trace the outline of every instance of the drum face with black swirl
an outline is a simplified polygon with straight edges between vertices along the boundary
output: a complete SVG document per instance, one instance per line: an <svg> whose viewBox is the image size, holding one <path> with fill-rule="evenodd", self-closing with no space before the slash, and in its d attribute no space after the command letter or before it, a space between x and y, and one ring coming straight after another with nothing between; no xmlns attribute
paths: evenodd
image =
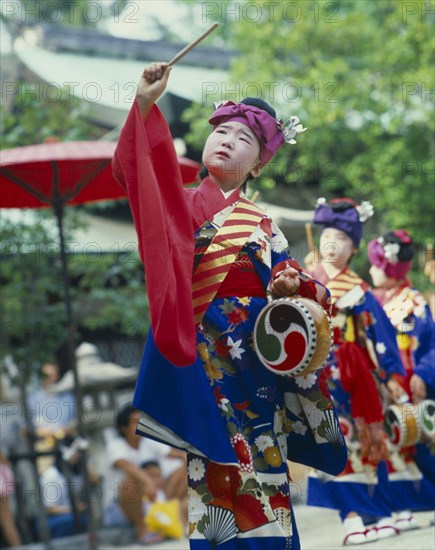
<svg viewBox="0 0 435 550"><path fill-rule="evenodd" d="M277 374L296 376L305 375L323 366L329 353L332 341L330 323L325 311L313 300L302 298L281 298L274 301L265 306L258 316L254 330L254 345L259 359L268 369Z"/></svg>

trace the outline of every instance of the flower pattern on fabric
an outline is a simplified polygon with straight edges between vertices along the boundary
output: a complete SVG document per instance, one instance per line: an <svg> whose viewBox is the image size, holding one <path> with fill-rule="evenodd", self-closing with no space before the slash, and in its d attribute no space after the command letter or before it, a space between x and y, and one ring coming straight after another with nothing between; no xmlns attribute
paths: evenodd
<svg viewBox="0 0 435 550"><path fill-rule="evenodd" d="M243 340L239 340L235 343L230 336L227 340L227 345L230 347L229 352L233 360L234 359L241 359L241 355L246 351L241 347L242 341Z"/></svg>
<svg viewBox="0 0 435 550"><path fill-rule="evenodd" d="M316 374L312 373L307 374L309 375L303 376L299 376L295 377L295 381L297 385L298 386L305 389L313 386L317 379L317 378Z"/></svg>
<svg viewBox="0 0 435 550"><path fill-rule="evenodd" d="M262 436L258 436L255 440L255 445L258 447L259 451L263 452L268 448L273 446L273 438L267 435L260 435Z"/></svg>
<svg viewBox="0 0 435 550"><path fill-rule="evenodd" d="M194 459L189 463L188 472L188 477L194 481L198 481L201 480L204 476L205 472L205 468L204 463L201 459Z"/></svg>
<svg viewBox="0 0 435 550"><path fill-rule="evenodd" d="M307 430L307 426L302 423L303 422L297 421L292 424L292 428L295 433L301 435L305 435L305 434Z"/></svg>
<svg viewBox="0 0 435 550"><path fill-rule="evenodd" d="M376 345L376 351L380 354L382 354L386 353L387 348L383 342L378 342Z"/></svg>

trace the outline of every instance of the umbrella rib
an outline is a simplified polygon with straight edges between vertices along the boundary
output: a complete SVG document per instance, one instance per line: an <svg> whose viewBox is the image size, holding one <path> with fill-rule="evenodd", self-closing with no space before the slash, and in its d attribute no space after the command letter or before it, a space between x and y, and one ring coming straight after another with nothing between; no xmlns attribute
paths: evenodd
<svg viewBox="0 0 435 550"><path fill-rule="evenodd" d="M72 191L65 193L64 198L65 196L65 202L67 202L78 194L91 180L95 178L97 174L105 168L111 161L111 158L106 160L102 161L92 173L78 182Z"/></svg>
<svg viewBox="0 0 435 550"><path fill-rule="evenodd" d="M9 170L3 166L2 170L4 175L14 183L28 192L43 202L48 203L46 204L51 204L50 198L36 190L29 184L27 182L16 176Z"/></svg>

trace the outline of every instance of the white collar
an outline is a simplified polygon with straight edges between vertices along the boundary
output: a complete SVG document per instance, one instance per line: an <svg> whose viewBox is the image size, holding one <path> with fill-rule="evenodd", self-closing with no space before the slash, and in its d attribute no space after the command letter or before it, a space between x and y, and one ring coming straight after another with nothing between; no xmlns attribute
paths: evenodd
<svg viewBox="0 0 435 550"><path fill-rule="evenodd" d="M224 192L221 188L219 188L223 195L224 195L225 199L229 197L236 189L229 190L228 192Z"/></svg>

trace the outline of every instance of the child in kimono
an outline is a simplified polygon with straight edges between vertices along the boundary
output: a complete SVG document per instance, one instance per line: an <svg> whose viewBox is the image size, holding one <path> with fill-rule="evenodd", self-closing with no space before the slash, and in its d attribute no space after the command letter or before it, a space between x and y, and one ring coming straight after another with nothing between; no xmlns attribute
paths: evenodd
<svg viewBox="0 0 435 550"><path fill-rule="evenodd" d="M367 200L358 205L352 199L344 198L327 201L323 197L317 201L313 222L322 227L319 250L321 261L316 263L312 252L306 259L311 275L326 286L331 293L334 340L333 350L327 365L327 383L336 407L348 450L348 460L345 470L335 479L326 478L321 472L310 472L308 487L308 504L337 509L343 522L345 533L344 544L359 544L398 534L391 513L391 507L385 486L386 472L385 461L389 458L387 438L383 425L383 395L389 391L398 399L403 391L397 378L404 373L396 342L394 329L379 303L370 291L369 286L349 265L360 246L364 223L373 213L373 206ZM367 530L364 521L366 517L379 519L374 527ZM380 497L374 498L375 491Z"/></svg>
<svg viewBox="0 0 435 550"><path fill-rule="evenodd" d="M411 237L405 229L388 232L382 236L369 242L368 247L368 257L371 264L370 273L374 286L373 293L381 304L396 330L398 346L406 373L401 382L406 392L406 402L402 403L403 413L397 420L409 425L406 416L415 413L422 432L421 440L414 445L403 444L393 438L393 442L389 464L389 490L394 507L398 514L396 525L401 531L419 527L411 512L435 509L435 446L434 433L435 389L435 325L427 302L423 294L413 287L408 275L411 268L415 251L415 246ZM394 420L390 425L393 433L395 424Z"/></svg>
<svg viewBox="0 0 435 550"><path fill-rule="evenodd" d="M115 177L127 189L139 239L139 251L144 262L152 328L147 341L133 404L143 411L137 432L188 451L189 517L190 547L197 550L210 548L275 550L299 547L299 539L290 499L290 480L286 459L307 464L336 475L346 464L346 449L322 374L294 377L277 376L262 365L253 348L253 333L256 319L270 297L305 296L328 308L328 294L324 287L302 273L300 265L290 257L287 240L267 214L243 196L240 189L268 163L284 142L294 143L294 137L303 130L296 116L286 123L277 120L274 109L261 100L251 98L239 103L229 101L219 105L209 119L212 129L203 150L204 177L198 188L184 190L169 128L155 103L165 89L171 70L165 63L155 63L146 68L139 83L136 99L121 135L113 163Z"/></svg>

